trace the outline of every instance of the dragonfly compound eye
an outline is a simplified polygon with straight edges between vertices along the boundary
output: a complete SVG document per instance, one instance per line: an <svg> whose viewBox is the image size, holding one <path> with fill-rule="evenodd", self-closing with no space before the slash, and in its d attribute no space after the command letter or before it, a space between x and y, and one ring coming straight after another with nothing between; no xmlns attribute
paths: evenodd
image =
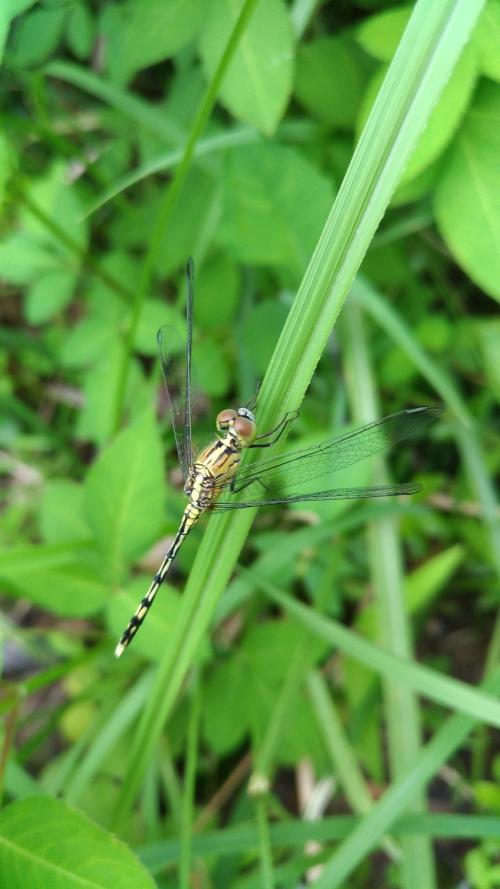
<svg viewBox="0 0 500 889"><path fill-rule="evenodd" d="M216 420L216 426L218 431L224 431L228 429L230 424L234 421L237 416L237 412L232 409L225 409L218 414Z"/></svg>
<svg viewBox="0 0 500 889"><path fill-rule="evenodd" d="M247 417L237 416L233 423L233 427L238 436L247 444L251 444L251 443L255 437L256 431L255 423Z"/></svg>

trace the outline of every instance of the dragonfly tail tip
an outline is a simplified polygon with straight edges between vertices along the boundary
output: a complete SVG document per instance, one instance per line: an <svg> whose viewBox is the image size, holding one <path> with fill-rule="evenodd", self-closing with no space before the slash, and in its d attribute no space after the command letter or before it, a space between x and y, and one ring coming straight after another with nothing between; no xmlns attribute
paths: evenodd
<svg viewBox="0 0 500 889"><path fill-rule="evenodd" d="M114 654L116 658L119 658L123 653L125 649L125 647L120 641L116 646Z"/></svg>

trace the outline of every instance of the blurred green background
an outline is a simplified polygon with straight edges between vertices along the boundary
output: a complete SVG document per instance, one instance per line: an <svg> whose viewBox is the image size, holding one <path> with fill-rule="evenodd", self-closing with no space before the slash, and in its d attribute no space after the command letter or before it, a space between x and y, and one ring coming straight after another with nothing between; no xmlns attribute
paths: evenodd
<svg viewBox="0 0 500 889"><path fill-rule="evenodd" d="M495 497L500 467L500 182L500 2L486 2L413 152L314 374L288 443L301 447L329 437L374 410L380 416L421 404L442 404L446 414L422 435L395 448L387 461L393 481L419 481L424 490L406 502L338 502L259 512L236 569L214 611L199 605L209 632L178 640L183 589L206 526L194 529L131 650L117 663L112 649L177 529L184 502L157 357L156 332L164 323L184 327L185 264L190 255L196 262L193 374L197 397L193 436L200 446L211 439L218 410L247 401L265 372L356 145L414 6L375 0L345 2L205 0L8 0L0 11L0 42L4 41L0 143L1 240L0 245L0 458L3 504L0 516L4 726L0 761L5 807L0 814L0 877L9 888L52 885L51 862L61 864L61 885L196 887L240 889L299 886L311 868L339 855L337 877L318 886L491 889L498 885L500 809L497 703L467 688L494 674L499 645L500 509ZM184 644L185 661L153 737L139 714L162 699L156 665ZM388 468L368 460L333 481L339 487L380 483ZM373 814L415 762L414 781L384 824ZM433 737L433 766L424 780L419 751ZM398 656L411 664L405 686L389 683L399 673ZM222 51L229 46L230 59L222 84L217 81ZM133 782L134 753L151 743ZM242 8L246 16L238 42L229 42ZM289 611L293 596L307 610ZM457 711L455 729L443 704ZM338 621L352 632L337 638ZM373 648L355 648L362 636Z"/></svg>

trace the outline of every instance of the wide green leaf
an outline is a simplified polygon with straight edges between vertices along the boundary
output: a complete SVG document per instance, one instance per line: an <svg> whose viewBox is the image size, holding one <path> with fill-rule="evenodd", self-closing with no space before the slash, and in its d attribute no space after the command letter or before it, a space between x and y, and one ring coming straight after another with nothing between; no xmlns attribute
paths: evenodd
<svg viewBox="0 0 500 889"><path fill-rule="evenodd" d="M321 37L302 46L298 51L295 85L295 94L299 102L315 117L322 123L332 127L351 128L355 122L365 83L365 73L359 57L361 53L353 40L345 37Z"/></svg>
<svg viewBox="0 0 500 889"><path fill-rule="evenodd" d="M0 247L0 273L3 279L13 284L19 285L31 283L39 275L45 275L59 270L58 256L49 253L42 244L28 234L21 232L17 232L4 240Z"/></svg>
<svg viewBox="0 0 500 889"><path fill-rule="evenodd" d="M380 61L387 62L391 61L410 17L412 6L407 5L387 10L375 15L368 19L358 28L356 36L359 43L365 51Z"/></svg>
<svg viewBox="0 0 500 889"><path fill-rule="evenodd" d="M201 24L203 9L203 0L170 0L166 3L162 0L142 0L139 5L133 0L124 6L125 20L122 49L128 76L141 69L169 58L194 38Z"/></svg>
<svg viewBox="0 0 500 889"><path fill-rule="evenodd" d="M456 259L474 281L500 302L500 168L498 160L500 156L500 85L485 80L481 85L465 121L446 158L436 191L434 205L438 226L443 237Z"/></svg>
<svg viewBox="0 0 500 889"><path fill-rule="evenodd" d="M500 401L500 364L498 360L498 344L500 341L500 318L496 317L482 319L475 324L474 327L482 357L486 376L491 387L492 392L496 394L497 401Z"/></svg>
<svg viewBox="0 0 500 889"><path fill-rule="evenodd" d="M490 0L482 12L473 35L473 42L477 52L480 71L490 78L500 82L500 0Z"/></svg>
<svg viewBox="0 0 500 889"><path fill-rule="evenodd" d="M40 512L40 527L45 542L54 544L70 542L72 540L84 540L90 538L90 530L84 516L83 503L83 486L68 479L53 479L46 482L43 491Z"/></svg>
<svg viewBox="0 0 500 889"><path fill-rule="evenodd" d="M294 149L273 144L240 147L228 152L226 173L224 177L224 210L218 234L219 238L231 251L232 255L245 263L266 264L288 267L296 281L310 256L331 204L333 189L328 179Z"/></svg>
<svg viewBox="0 0 500 889"><path fill-rule="evenodd" d="M231 658L226 659L210 674L203 696L203 714L204 736L212 748L219 753L226 753L234 748L248 732L261 738L272 716L276 701L276 695L280 690L288 673L290 657L304 638L301 630L290 621L267 621L250 629ZM310 666L324 654L325 646L316 640L307 639L307 661ZM300 726L289 725L287 731L294 736L295 747L300 745Z"/></svg>
<svg viewBox="0 0 500 889"><path fill-rule="evenodd" d="M82 250L88 242L88 223L82 217L82 209L77 186L68 182L67 170L63 162L58 162L43 176L32 181L27 191L28 198L38 207ZM41 219L34 215L30 207L24 207L21 213L21 221L26 232L33 236L38 242L46 244L47 248L60 254L68 262L75 263L74 251L61 242L60 237L47 226L45 219Z"/></svg>
<svg viewBox="0 0 500 889"><path fill-rule="evenodd" d="M97 340L105 346L84 379L84 403L77 420L76 433L78 438L91 441L103 446L109 439L112 434L114 421L113 410L114 401L123 358L124 344L117 336L115 331L110 334L110 339L106 343L102 331ZM133 364L129 381L135 372L135 366Z"/></svg>
<svg viewBox="0 0 500 889"><path fill-rule="evenodd" d="M66 11L63 7L57 8L43 8L39 7L21 19L15 31L12 51L12 59L15 65L23 68L37 65L47 59L56 48L61 38L63 31Z"/></svg>
<svg viewBox="0 0 500 889"><path fill-rule="evenodd" d="M124 843L105 831L81 813L60 800L41 795L13 803L0 813L0 874L2 886L15 889L88 889L154 889L155 884L149 873Z"/></svg>
<svg viewBox="0 0 500 889"><path fill-rule="evenodd" d="M63 268L59 268L40 276L34 281L28 291L25 309L26 320L31 324L38 325L47 322L59 313L71 300L76 281L76 275L71 270L67 271Z"/></svg>
<svg viewBox="0 0 500 889"><path fill-rule="evenodd" d="M107 574L114 582L118 581L126 566L132 562L154 541L162 522L164 478L161 441L152 413L148 411L144 416L118 435L114 442L102 453L89 472L85 484L85 502L89 524L93 530L102 553Z"/></svg>
<svg viewBox="0 0 500 889"><path fill-rule="evenodd" d="M259 130L267 134L273 133L282 116L290 95L292 85L294 45L291 23L283 0L267 0L258 5L250 20L222 83L219 99L238 119L254 124ZM211 5L201 40L200 47L203 64L208 76L213 75L225 46L243 5L242 0L219 0Z"/></svg>
<svg viewBox="0 0 500 889"><path fill-rule="evenodd" d="M55 614L67 616L81 617L96 613L102 606L109 592L108 587L96 572L95 561L90 550L86 552L79 544L63 546L53 545L19 546L0 553L0 576L8 591L23 597Z"/></svg>

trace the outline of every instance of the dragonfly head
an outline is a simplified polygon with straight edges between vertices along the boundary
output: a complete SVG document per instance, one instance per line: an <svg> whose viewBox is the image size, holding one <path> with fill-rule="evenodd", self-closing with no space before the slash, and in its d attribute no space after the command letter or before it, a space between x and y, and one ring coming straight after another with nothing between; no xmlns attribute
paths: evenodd
<svg viewBox="0 0 500 889"><path fill-rule="evenodd" d="M217 417L216 423L219 434L227 434L236 439L240 447L248 447L253 441L256 434L256 423L254 414L246 408L243 407L236 410L232 409L227 409L220 412Z"/></svg>

